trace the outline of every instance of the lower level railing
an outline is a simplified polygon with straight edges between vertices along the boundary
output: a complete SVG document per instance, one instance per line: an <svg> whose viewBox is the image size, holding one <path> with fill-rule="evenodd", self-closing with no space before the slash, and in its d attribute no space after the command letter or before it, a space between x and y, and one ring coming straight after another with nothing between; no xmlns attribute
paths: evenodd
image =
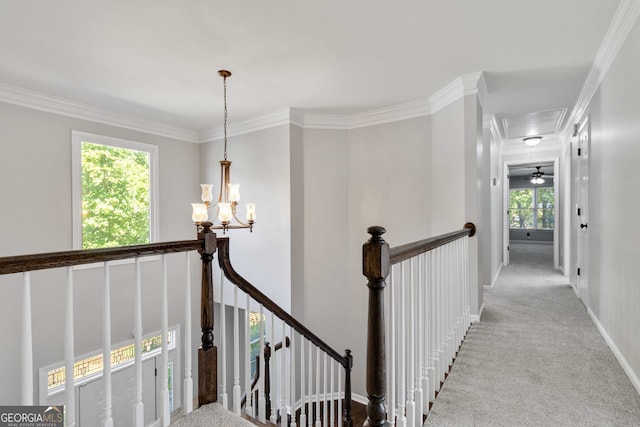
<svg viewBox="0 0 640 427"><path fill-rule="evenodd" d="M369 227L371 239L363 245L363 274L368 278L369 301L366 385L369 402L367 408L367 426L391 425L416 427L421 425L452 363L470 325L468 239L475 234L475 226L469 222L462 230L397 247L390 248L382 237L386 230L381 227Z"/></svg>
<svg viewBox="0 0 640 427"><path fill-rule="evenodd" d="M195 240L102 249L49 253L0 258L0 271L2 290L17 283L22 289L20 346L21 372L21 405L65 405L65 426L96 425L169 426L172 408L182 407L182 413L189 414L194 406L192 369L191 252L198 251L201 261L200 317L201 341L197 357L197 405L218 401L232 412L283 425L338 425L351 426L351 381L352 357L349 350L338 353L236 272L230 263L229 238L219 238L212 232L210 223L201 223ZM34 317L32 290L39 301L43 292L51 296L61 286L64 280L64 297L49 301L50 308L64 310L64 364L43 368L45 379L40 381L39 400L34 399L35 372L34 355L57 349L34 347L34 318L40 326L51 312ZM79 386L98 379L102 381L100 389L94 391L95 400L83 414L90 413L90 418L81 419L77 404ZM175 356L175 366L170 359L178 334L169 329L171 312L183 313L182 319L171 318L172 324L181 324L184 348L183 369L177 369L180 356ZM100 352L78 357L76 335L103 337ZM149 389L145 376L150 356L156 357L155 372L159 379L159 396L151 385L151 397L144 395ZM111 333L115 323L121 331L132 331L133 343L120 343L115 350ZM214 313L214 267L212 261L217 256L220 275L219 311ZM145 325L150 325L148 312L158 313L160 326L153 324L160 332L154 336L143 335L143 308ZM178 381L182 384L182 400L173 395ZM126 371L124 383L120 388L112 381L122 375ZM89 300L73 302L79 292ZM82 305L96 307L97 311L79 310ZM122 309L132 300L132 313ZM50 345L57 343L56 337L47 337ZM162 262L143 262L150 256ZM145 405L148 401L155 407L150 412ZM79 311L85 316L75 320ZM42 274L34 274L39 270L48 270ZM220 319L216 328L213 318ZM90 269L78 266L92 264Z"/></svg>

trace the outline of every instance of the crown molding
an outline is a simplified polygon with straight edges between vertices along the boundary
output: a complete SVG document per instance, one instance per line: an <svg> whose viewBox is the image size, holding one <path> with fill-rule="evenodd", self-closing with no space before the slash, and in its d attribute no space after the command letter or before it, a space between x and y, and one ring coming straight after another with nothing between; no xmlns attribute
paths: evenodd
<svg viewBox="0 0 640 427"><path fill-rule="evenodd" d="M366 112L347 115L331 114L324 114L308 113L304 114L304 122L303 127L308 128L345 130L352 129L399 121L419 117L428 116L430 113L430 102L424 99L393 106L377 109Z"/></svg>
<svg viewBox="0 0 640 427"><path fill-rule="evenodd" d="M161 122L129 116L93 106L76 102L68 99L45 94L0 82L0 101L11 104L46 112L114 126L190 142L199 142L198 132L189 129L168 125Z"/></svg>
<svg viewBox="0 0 640 427"><path fill-rule="evenodd" d="M572 133L573 124L578 122L584 115L592 98L616 57L619 51L640 14L640 1L636 0L622 0L618 7L607 32L597 53L575 105L563 130L562 135L563 144L568 141Z"/></svg>
<svg viewBox="0 0 640 427"><path fill-rule="evenodd" d="M488 119L488 127L494 139L497 143L500 148L504 148L505 144L504 137L503 138L495 113L490 115L483 115L483 122Z"/></svg>
<svg viewBox="0 0 640 427"><path fill-rule="evenodd" d="M334 114L306 113L298 109L286 108L258 116L236 123L228 123L227 136L236 136L286 124L290 124L306 128L345 130L354 129L430 115L467 95L478 94L481 103L486 95L486 86L481 72L460 76L429 98L353 114ZM167 125L156 121L133 117L58 97L48 95L6 84L0 83L0 101L48 112L166 137L197 143L210 142L224 138L224 129L220 126L208 128L201 131Z"/></svg>
<svg viewBox="0 0 640 427"><path fill-rule="evenodd" d="M482 72L476 72L459 77L437 92L429 98L431 109L430 113L433 114L465 96L479 93L478 85L481 78L484 93L486 94L486 87L484 84L484 80L482 77Z"/></svg>
<svg viewBox="0 0 640 427"><path fill-rule="evenodd" d="M229 137L241 135L282 125L287 124L295 124L300 122L300 114L292 114L293 109L289 108L285 108L274 112L256 116L238 123L229 123L227 127L227 136ZM220 126L216 126L200 132L199 142L210 142L224 138L224 128Z"/></svg>
<svg viewBox="0 0 640 427"><path fill-rule="evenodd" d="M484 73L480 73L480 75L477 81L476 88L477 86L478 101L479 99L480 104L484 106L484 102L488 94L488 91L484 77Z"/></svg>

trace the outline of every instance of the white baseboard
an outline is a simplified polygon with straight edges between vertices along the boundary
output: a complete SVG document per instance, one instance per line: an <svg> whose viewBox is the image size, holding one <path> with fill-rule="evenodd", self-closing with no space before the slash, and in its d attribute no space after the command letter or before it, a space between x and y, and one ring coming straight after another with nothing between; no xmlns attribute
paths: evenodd
<svg viewBox="0 0 640 427"><path fill-rule="evenodd" d="M502 268L504 264L501 262L498 268L496 273L493 278L492 282L490 286L484 286L487 288L493 288L500 274Z"/></svg>
<svg viewBox="0 0 640 427"><path fill-rule="evenodd" d="M354 393L352 393L352 401L354 401L361 404L366 405L368 404L368 399L365 397L361 395Z"/></svg>
<svg viewBox="0 0 640 427"><path fill-rule="evenodd" d="M471 314L470 317L470 321L472 322L476 322L480 321L481 316L484 309L484 302L480 308L479 312L477 315Z"/></svg>
<svg viewBox="0 0 640 427"><path fill-rule="evenodd" d="M587 307L587 312L600 333L618 361L638 393L640 395L640 380L637 374L633 370L612 339L608 334L591 309Z"/></svg>

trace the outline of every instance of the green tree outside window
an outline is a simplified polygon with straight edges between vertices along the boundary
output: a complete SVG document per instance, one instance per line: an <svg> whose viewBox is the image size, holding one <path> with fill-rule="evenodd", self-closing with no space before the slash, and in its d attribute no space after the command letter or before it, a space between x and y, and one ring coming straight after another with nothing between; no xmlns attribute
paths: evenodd
<svg viewBox="0 0 640 427"><path fill-rule="evenodd" d="M88 249L150 243L150 154L147 152L87 142L82 142L81 149L82 175L82 249Z"/></svg>

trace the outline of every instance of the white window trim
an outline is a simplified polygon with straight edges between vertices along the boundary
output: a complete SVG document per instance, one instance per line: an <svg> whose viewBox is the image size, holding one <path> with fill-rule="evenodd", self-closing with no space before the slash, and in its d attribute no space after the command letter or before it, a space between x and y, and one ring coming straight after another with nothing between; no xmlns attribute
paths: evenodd
<svg viewBox="0 0 640 427"><path fill-rule="evenodd" d="M83 141L99 144L147 152L151 155L149 157L150 179L150 243L157 242L159 234L158 219L158 175L159 151L157 146L149 144L112 137L84 132L72 130L72 219L73 241L73 249L77 250L82 249L82 178L81 151L81 145Z"/></svg>

